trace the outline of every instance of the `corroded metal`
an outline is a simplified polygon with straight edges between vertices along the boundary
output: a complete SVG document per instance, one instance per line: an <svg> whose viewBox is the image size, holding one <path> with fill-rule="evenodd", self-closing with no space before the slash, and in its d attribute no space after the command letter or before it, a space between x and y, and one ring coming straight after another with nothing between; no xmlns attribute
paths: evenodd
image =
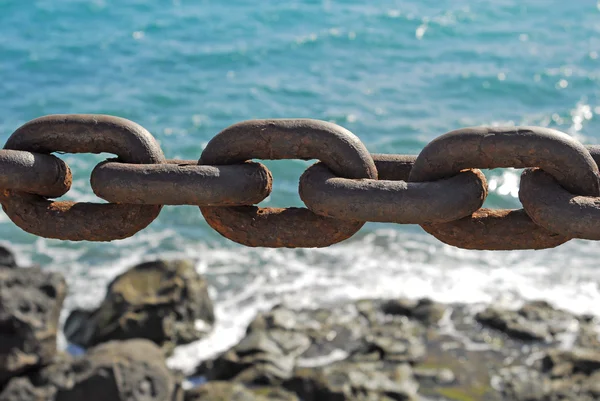
<svg viewBox="0 0 600 401"><path fill-rule="evenodd" d="M378 179L382 180L403 181L408 181L410 172L418 156L414 155L381 154L380 154L371 154L376 166L378 174Z"/></svg>
<svg viewBox="0 0 600 401"><path fill-rule="evenodd" d="M256 120L239 123L225 129L210 141L200 157L199 164L219 165L243 162L253 158L271 160L292 158L320 160L339 176L346 178L360 179L365 178L377 179L377 171L373 160L365 147L355 135L343 128L331 123L316 120L300 119L298 120ZM315 215L307 209L293 209L255 208L212 208L200 207L201 211L209 225L222 235L236 242L249 246L278 247L325 247L350 237L361 228L364 223L343 221Z"/></svg>
<svg viewBox="0 0 600 401"><path fill-rule="evenodd" d="M114 116L77 114L75 115L53 115L41 117L28 122L16 130L6 142L5 149L23 150L33 152L47 154L55 152L78 153L111 153L117 155L122 162L142 164L164 163L165 159L161 149L155 138L143 127L129 120Z"/></svg>
<svg viewBox="0 0 600 401"><path fill-rule="evenodd" d="M424 230L446 244L465 249L478 250L516 250L553 248L566 242L571 238L562 235L553 233L535 224L529 217L524 210L501 210L481 209L471 215L456 221L448 223L431 225L421 225Z"/></svg>
<svg viewBox="0 0 600 401"><path fill-rule="evenodd" d="M63 201L51 201L43 197L36 195L7 190L0 194L0 201L6 213L16 225L28 232L43 237L74 241L109 241L127 238L148 226L159 214L162 206L146 205L99 204L92 203Z"/></svg>
<svg viewBox="0 0 600 401"><path fill-rule="evenodd" d="M600 197L591 197L575 195L564 189L552 176L540 169L527 169L522 173L519 195L521 201L527 213L536 224L552 232L557 232L575 238L594 240L600 240Z"/></svg>
<svg viewBox="0 0 600 401"><path fill-rule="evenodd" d="M369 153L358 137L339 125L319 120L305 119L278 119L273 120L253 120L237 123L227 128L211 139L202 153L199 164L208 165L222 165L239 163L252 159L276 160L287 159L299 159L303 160L318 159L324 163L339 176L350 178L377 178L377 171Z"/></svg>
<svg viewBox="0 0 600 401"><path fill-rule="evenodd" d="M380 180L365 179L357 180L338 177L322 163L318 163L307 169L300 179L300 197L311 211L317 214L338 219L380 222L391 222L403 224L420 224L443 223L457 220L469 215L481 207L487 194L487 184L484 176L479 170L467 170L447 179L420 183L409 183L405 181L410 171L410 158L399 156L394 164L394 155L373 155L378 171L385 170L390 175L397 177L405 176L398 180L388 180L383 178L386 174L380 174Z"/></svg>
<svg viewBox="0 0 600 401"><path fill-rule="evenodd" d="M371 155L356 136L335 124L309 119L247 121L228 127L209 142L199 161L165 160L157 141L141 126L121 118L99 115L56 115L35 119L17 129L0 152L0 202L10 219L24 230L43 237L71 240L107 241L129 237L150 224L158 215L163 204L198 204L209 225L231 240L250 246L277 247L324 247L347 239L362 227L365 221L417 223L441 241L461 248L498 250L551 248L574 238L600 240L596 220L600 219L599 146L584 146L566 134L545 127L467 128L451 132L436 139L426 146L418 157L397 155ZM262 164L249 161L255 159L320 159L301 176L300 196L310 208L262 208L250 205L260 202L271 192L272 175ZM104 204L51 201L69 191L72 178L68 165L54 156L52 152L89 153L113 153L118 157L101 163L92 172L91 183L95 194L113 203ZM487 193L485 177L477 168L491 169L500 167L530 168L523 173L520 194L525 210L480 210Z"/></svg>
<svg viewBox="0 0 600 401"><path fill-rule="evenodd" d="M588 151L594 160L597 165L600 166L600 145L585 145L586 150L588 150Z"/></svg>
<svg viewBox="0 0 600 401"><path fill-rule="evenodd" d="M31 193L35 193L49 197L59 197L65 194L70 188L72 181L72 176L71 171L67 164L58 158L52 155L39 154L24 151L8 150L3 150L0 150L0 188Z"/></svg>
<svg viewBox="0 0 600 401"><path fill-rule="evenodd" d="M261 208L253 206L242 206L238 207L201 207L203 215L212 228L232 241L252 247L264 247L277 248L284 247L305 248L324 247L348 239L363 226L364 222L345 221L319 216L304 208Z"/></svg>
<svg viewBox="0 0 600 401"><path fill-rule="evenodd" d="M587 148L566 134L550 129L538 127L478 127L462 129L450 132L437 138L428 144L419 155L410 173L409 180L415 182L430 181L453 176L464 168L485 168L512 167L516 168L539 167L553 176L564 188L573 193L581 195L596 196L600 195L598 168ZM540 249L552 247L556 234L540 227L534 223L524 211L514 211L504 210L494 211L486 210L455 222L428 225L426 231L443 241L452 245L469 249ZM562 239L571 238L568 233L558 231ZM485 235L487 239L477 237L472 234Z"/></svg>
<svg viewBox="0 0 600 401"><path fill-rule="evenodd" d="M168 160L166 164L128 164L108 161L100 164L92 171L91 184L95 194L99 197L110 202L119 203L164 205L238 206L259 203L270 194L272 186L272 176L268 169L260 163L248 162L234 165L216 166L198 166L197 161L175 160Z"/></svg>
<svg viewBox="0 0 600 401"><path fill-rule="evenodd" d="M64 152L77 153L112 153L117 155L120 161L128 163L163 163L165 160L161 149L150 133L136 123L118 117L99 115L53 115L39 118L31 121L17 129L7 141L5 148L40 153ZM11 190L5 190L1 200L5 212L14 223L27 232L43 237L77 241L83 240L96 241L108 241L131 236L151 223L159 215L161 207L153 205L101 204L76 203L63 201L51 202L42 197Z"/></svg>
<svg viewBox="0 0 600 401"><path fill-rule="evenodd" d="M565 133L543 127L476 127L456 130L436 138L421 151L410 173L409 181L417 182L428 181L451 177L464 169L476 168L489 169L504 167L522 168L538 167L555 177L560 184L575 195L600 196L600 185L598 181L599 171L591 155L583 145Z"/></svg>

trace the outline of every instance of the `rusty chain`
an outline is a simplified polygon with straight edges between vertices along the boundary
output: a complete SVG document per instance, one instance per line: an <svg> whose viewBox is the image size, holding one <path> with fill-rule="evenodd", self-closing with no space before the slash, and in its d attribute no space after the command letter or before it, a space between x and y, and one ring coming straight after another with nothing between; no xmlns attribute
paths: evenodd
<svg viewBox="0 0 600 401"><path fill-rule="evenodd" d="M583 145L565 133L543 127L480 127L459 129L438 137L427 145L418 156L370 154L356 135L335 124L311 119L249 120L226 128L208 143L198 161L167 160L153 136L141 126L126 119L103 115L51 115L32 120L15 130L0 153L0 201L7 216L24 231L43 237L75 241L110 241L129 237L148 226L159 214L163 205L197 205L211 227L230 240L252 247L325 247L351 237L368 221L419 225L442 242L465 249L498 250L552 248L574 238L600 241L600 186L599 177L600 147ZM307 208L263 208L255 206L272 193L272 175L266 167L252 159L318 159L299 178L299 195ZM109 203L82 203L52 200L67 193L72 183L71 170L65 162L54 156L55 152L80 153L112 153L118 157L100 163L93 170L90 181L94 193ZM519 194L523 210L494 210L482 208L487 195L487 182L481 170L508 167L523 169Z"/></svg>

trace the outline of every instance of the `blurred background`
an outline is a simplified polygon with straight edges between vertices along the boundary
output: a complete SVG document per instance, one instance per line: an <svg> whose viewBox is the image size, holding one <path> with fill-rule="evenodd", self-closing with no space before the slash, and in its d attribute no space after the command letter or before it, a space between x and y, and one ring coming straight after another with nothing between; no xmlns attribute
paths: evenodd
<svg viewBox="0 0 600 401"><path fill-rule="evenodd" d="M556 128L587 144L597 144L600 138L600 4L592 1L524 0L379 0L371 2L349 0L229 1L0 0L0 140L2 144L23 122L46 114L83 113L111 114L130 119L144 126L159 140L167 158L198 159L208 140L230 124L252 118L313 118L336 122L356 134L371 152L417 154L431 139L456 128L475 125L535 125ZM326 249L308 250L251 249L226 241L208 227L196 206L165 207L157 221L130 239L108 243L78 243L41 239L21 231L0 211L0 239L17 252L20 263L35 263L64 273L71 287L64 314L74 307L95 306L104 296L106 285L114 276L138 261L162 257L190 257L197 261L197 270L208 278L216 305L218 325L209 339L177 349L170 365L184 368L237 342L254 313L283 301L310 306L338 300L364 297L425 296L444 302L490 302L517 303L527 299L544 299L577 313L596 313L600 297L599 244L574 240L553 250L498 252L465 251L443 245L416 226L368 224L351 239ZM265 163L274 174L274 190L263 206L301 206L297 190L299 176L311 162L292 160ZM518 171L507 169L487 172L491 191L486 206L518 209ZM68 155L62 155L74 172L74 186L65 198L83 201L97 201L89 185L89 174L95 165L111 155Z"/></svg>

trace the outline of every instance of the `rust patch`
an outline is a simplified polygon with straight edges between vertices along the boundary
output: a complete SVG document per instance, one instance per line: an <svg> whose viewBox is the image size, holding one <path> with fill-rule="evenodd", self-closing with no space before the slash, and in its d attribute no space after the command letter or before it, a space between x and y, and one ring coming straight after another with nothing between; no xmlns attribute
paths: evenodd
<svg viewBox="0 0 600 401"><path fill-rule="evenodd" d="M52 155L38 154L25 151L9 150L2 149L0 152L0 188L26 192L51 197L58 197L64 195L70 188L72 181L72 175L69 166L63 161Z"/></svg>
<svg viewBox="0 0 600 401"><path fill-rule="evenodd" d="M464 249L479 250L508 250L541 249L553 248L570 240L571 238L558 234L553 233L535 224L523 209L515 210L503 210L481 209L470 216L450 223L427 225L421 225L424 230L444 243Z"/></svg>
<svg viewBox="0 0 600 401"><path fill-rule="evenodd" d="M81 203L66 201L51 201L36 195L6 191L0 196L3 209L12 221L23 230L32 234L43 237L74 241L110 241L129 237L148 226L160 214L161 206Z"/></svg>
<svg viewBox="0 0 600 401"><path fill-rule="evenodd" d="M598 222L600 218L600 197L590 197L574 195L566 190L549 174L540 169L528 169L522 173L519 196L525 210L535 223L552 232L558 232L569 237L593 240L600 240L600 226Z"/></svg>
<svg viewBox="0 0 600 401"><path fill-rule="evenodd" d="M233 241L250 247L291 248L303 248L326 247L350 238L365 224L363 222L345 221L319 216L304 208L261 208L253 206L243 206L241 207L200 207L202 214L210 226L225 237Z"/></svg>

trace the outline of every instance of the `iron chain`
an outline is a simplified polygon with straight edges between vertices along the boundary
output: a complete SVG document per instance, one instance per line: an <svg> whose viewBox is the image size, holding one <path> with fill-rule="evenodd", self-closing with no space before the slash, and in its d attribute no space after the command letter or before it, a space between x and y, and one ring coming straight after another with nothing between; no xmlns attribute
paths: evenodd
<svg viewBox="0 0 600 401"><path fill-rule="evenodd" d="M198 161L167 160L153 136L141 126L126 119L102 115L51 115L32 120L16 130L0 152L0 201L8 217L23 230L42 237L76 241L109 241L130 237L147 226L159 215L162 205L197 205L210 226L230 240L249 246L274 247L325 247L352 237L367 221L422 225L423 229L445 243L462 248L498 250L552 248L574 238L600 240L600 214L599 147L585 146L566 134L543 127L481 127L460 129L441 136L429 143L418 156L370 154L356 135L335 124L311 119L249 120L226 128L209 142ZM271 194L272 176L267 167L251 159L319 159L301 175L298 192L307 208L263 208L254 206ZM98 164L91 174L92 190L109 204L80 203L51 200L65 194L71 186L72 178L69 166L51 153L111 152L118 157ZM492 210L482 208L488 192L485 176L478 168L491 169L502 167L524 168L519 195L523 210Z"/></svg>

